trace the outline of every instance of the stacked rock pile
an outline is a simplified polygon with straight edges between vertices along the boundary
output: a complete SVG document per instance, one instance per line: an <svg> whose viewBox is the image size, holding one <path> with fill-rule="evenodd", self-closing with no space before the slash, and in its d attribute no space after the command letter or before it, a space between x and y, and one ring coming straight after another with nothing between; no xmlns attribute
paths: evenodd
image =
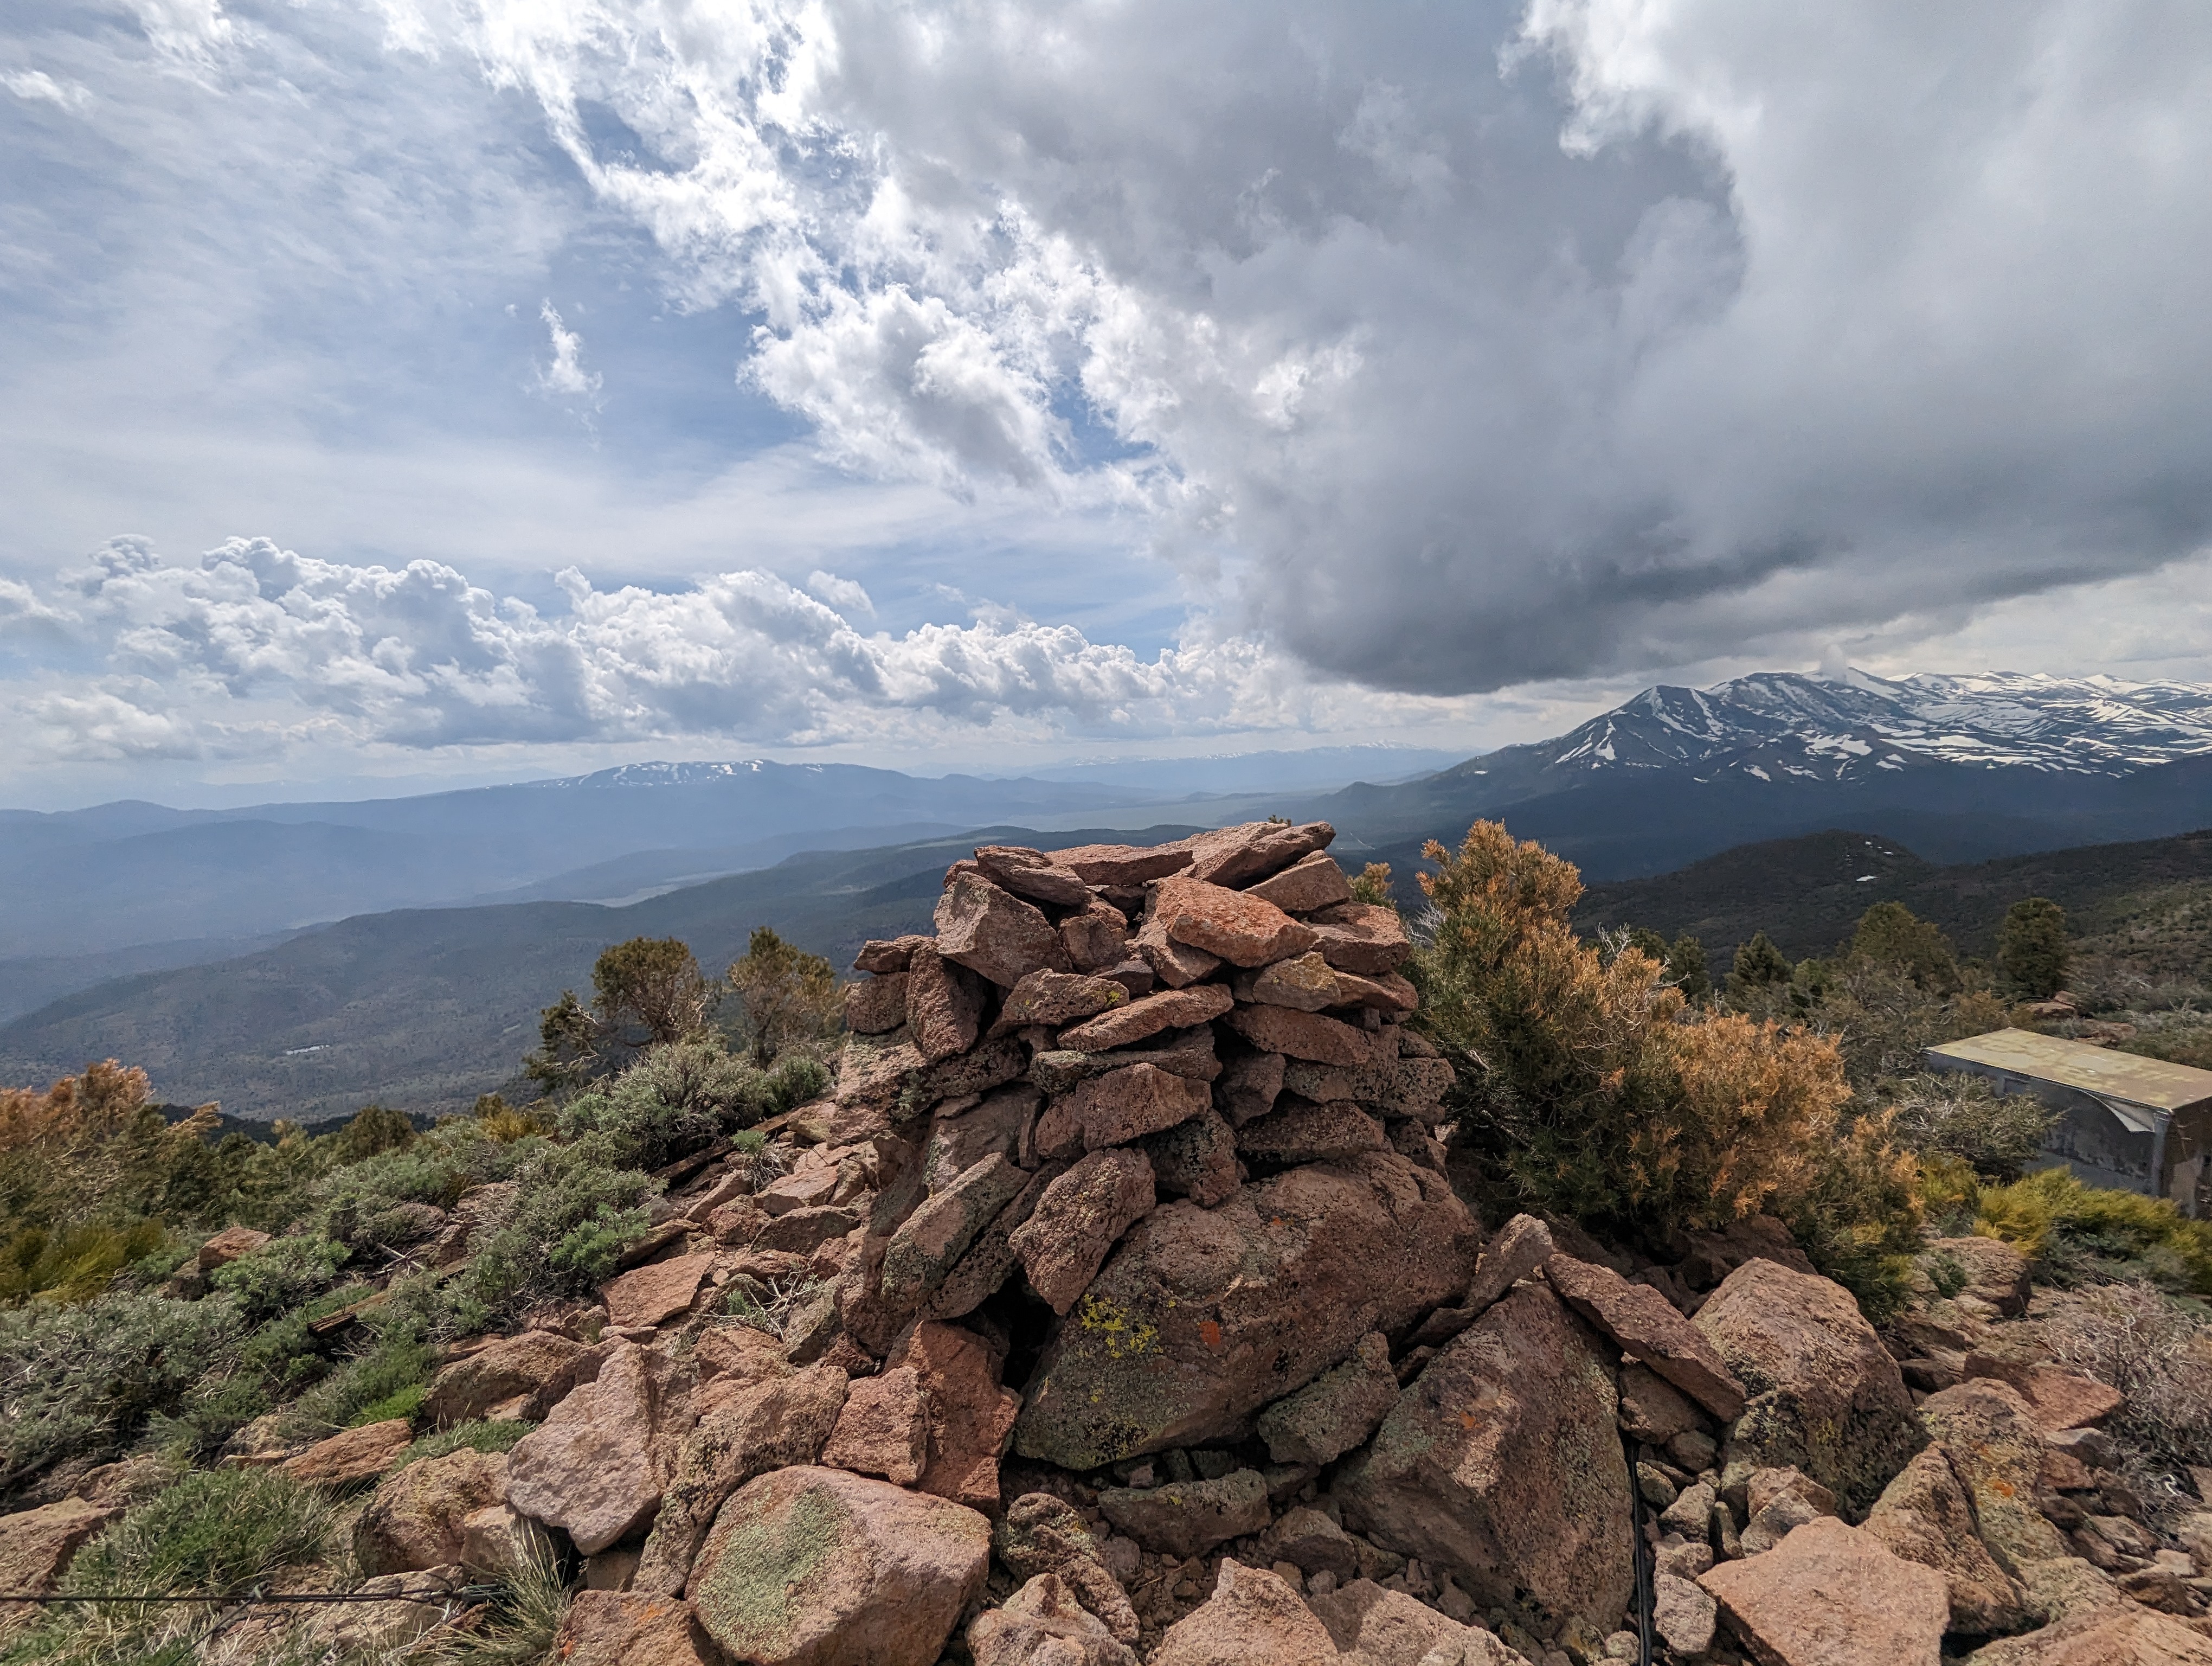
<svg viewBox="0 0 2212 1666"><path fill-rule="evenodd" d="M1353 900L1324 824L1252 824L1155 848L983 848L948 872L933 933L866 945L834 1097L780 1118L761 1157L710 1152L673 1170L659 1225L592 1309L546 1311L519 1335L466 1344L430 1386L432 1417L544 1420L505 1456L465 1449L401 1467L376 1487L355 1535L362 1569L409 1587L573 1547L585 1572L556 1652L565 1666L1580 1666L1636 1657L1647 1615L1664 1660L1773 1666L1935 1666L1942 1639L2021 1630L2066 1649L2093 1633L2107 1653L1990 1654L1992 1666L2110 1658L2212 1661L2183 1558L2130 1528L2094 1430L2118 1397L1997 1339L2027 1307L2026 1263L1986 1239L1941 1250L1972 1277L1916 1311L1908 1369L1771 1219L1698 1236L1667 1267L1614 1256L1569 1225L1516 1216L1486 1239L1446 1179L1437 1126L1452 1071L1403 1021L1416 1006L1396 912ZM409 1434L404 1424L356 1431L284 1462L366 1479Z"/></svg>

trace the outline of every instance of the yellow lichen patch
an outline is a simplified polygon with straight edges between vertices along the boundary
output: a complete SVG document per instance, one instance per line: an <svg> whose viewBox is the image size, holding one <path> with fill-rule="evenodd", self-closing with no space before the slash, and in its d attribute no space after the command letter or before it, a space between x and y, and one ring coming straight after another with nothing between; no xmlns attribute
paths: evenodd
<svg viewBox="0 0 2212 1666"><path fill-rule="evenodd" d="M1086 1294L1079 1304L1076 1319L1084 1330L1097 1337L1110 1358L1120 1359L1135 1357L1155 1351L1158 1333L1154 1326L1133 1318L1115 1303Z"/></svg>

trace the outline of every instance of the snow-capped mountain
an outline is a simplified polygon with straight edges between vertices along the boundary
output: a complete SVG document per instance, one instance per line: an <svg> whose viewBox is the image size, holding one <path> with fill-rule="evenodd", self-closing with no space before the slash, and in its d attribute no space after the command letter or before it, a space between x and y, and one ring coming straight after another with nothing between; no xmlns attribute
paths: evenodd
<svg viewBox="0 0 2212 1666"><path fill-rule="evenodd" d="M1687 769L1694 778L1840 782L1938 765L2115 777L2187 757L2212 755L2212 685L1993 672L1973 676L1918 675L1893 681L1854 670L1844 681L1783 672L1759 673L1705 690L1657 685L1553 741L1510 748L1457 767L1453 775L1557 791L1599 775Z"/></svg>

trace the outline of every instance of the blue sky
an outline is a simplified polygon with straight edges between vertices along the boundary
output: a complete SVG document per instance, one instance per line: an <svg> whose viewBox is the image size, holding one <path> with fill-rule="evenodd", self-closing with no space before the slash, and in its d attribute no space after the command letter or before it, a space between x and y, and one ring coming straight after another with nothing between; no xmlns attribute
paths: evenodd
<svg viewBox="0 0 2212 1666"><path fill-rule="evenodd" d="M1376 739L1470 749L1553 732L1644 683L1820 663L2212 679L2212 331L2201 293L2212 249L2212 19L2188 4L2045 0L1781 15L1744 0L1545 0L1476 5L686 3L684 0L16 0L0 29L0 802L31 805L503 779L653 756L835 756L921 769Z"/></svg>

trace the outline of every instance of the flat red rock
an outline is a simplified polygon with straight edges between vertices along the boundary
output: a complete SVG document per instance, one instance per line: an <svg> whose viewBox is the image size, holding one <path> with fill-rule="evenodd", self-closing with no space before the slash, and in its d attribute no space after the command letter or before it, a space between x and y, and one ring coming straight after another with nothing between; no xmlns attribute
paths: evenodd
<svg viewBox="0 0 2212 1666"><path fill-rule="evenodd" d="M1181 876L1161 881L1153 891L1150 915L1172 939L1201 950L1237 966L1259 967L1304 952L1316 942L1316 933L1268 902L1225 887Z"/></svg>
<svg viewBox="0 0 2212 1666"><path fill-rule="evenodd" d="M1151 994L1064 1031L1059 1038L1060 1047L1087 1052L1102 1052L1133 1044L1166 1030L1183 1028L1206 1022L1229 1011L1234 1003L1229 988L1222 984L1202 984Z"/></svg>
<svg viewBox="0 0 2212 1666"><path fill-rule="evenodd" d="M1252 1006L1235 1007L1226 1020L1232 1028L1259 1049L1316 1063L1356 1068L1378 1061L1376 1039L1355 1026L1319 1015L1278 1006Z"/></svg>

